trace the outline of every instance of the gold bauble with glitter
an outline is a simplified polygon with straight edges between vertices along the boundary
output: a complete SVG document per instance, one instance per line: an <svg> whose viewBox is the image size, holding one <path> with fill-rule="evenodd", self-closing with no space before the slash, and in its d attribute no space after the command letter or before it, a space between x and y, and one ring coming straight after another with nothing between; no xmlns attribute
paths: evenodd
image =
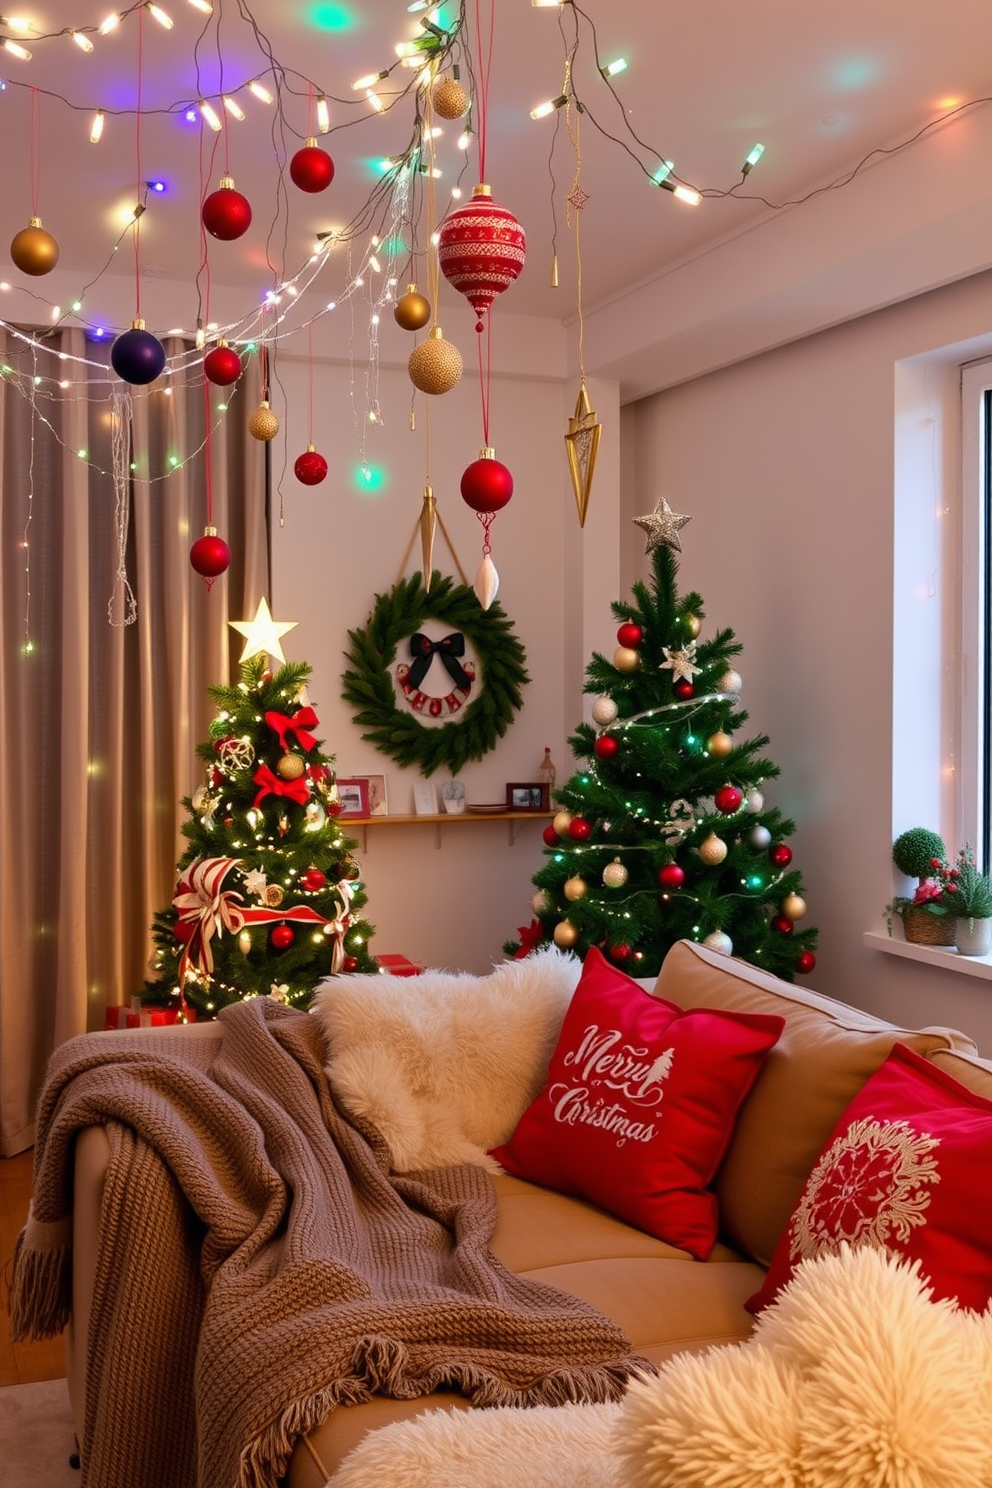
<svg viewBox="0 0 992 1488"><path fill-rule="evenodd" d="M564 809L555 814L552 825L559 837L565 837L568 833L568 829L572 819L572 814Z"/></svg>
<svg viewBox="0 0 992 1488"><path fill-rule="evenodd" d="M707 752L712 756L718 758L725 758L733 748L733 741L730 735L721 730L711 735L707 741Z"/></svg>
<svg viewBox="0 0 992 1488"><path fill-rule="evenodd" d="M395 321L402 329L413 332L423 328L430 320L432 312L430 301L418 291L415 284L409 284L406 291L397 301L393 312Z"/></svg>
<svg viewBox="0 0 992 1488"><path fill-rule="evenodd" d="M430 395L436 395L448 392L458 383L462 375L463 365L461 354L453 344L445 341L440 327L434 325L427 339L413 350L408 360L408 372L412 383L420 391Z"/></svg>
<svg viewBox="0 0 992 1488"><path fill-rule="evenodd" d="M553 937L555 944L564 949L574 946L580 936L577 928L570 920L564 919L555 926Z"/></svg>
<svg viewBox="0 0 992 1488"><path fill-rule="evenodd" d="M641 660L639 651L635 649L621 646L616 649L613 660L616 669L627 674L638 669Z"/></svg>
<svg viewBox="0 0 992 1488"><path fill-rule="evenodd" d="M807 912L807 903L800 895L794 893L786 896L780 904L781 912L785 917L794 922L802 918Z"/></svg>
<svg viewBox="0 0 992 1488"><path fill-rule="evenodd" d="M690 639L694 639L698 638L701 628L701 623L699 617L691 613L687 613L682 618L682 625L686 634Z"/></svg>
<svg viewBox="0 0 992 1488"><path fill-rule="evenodd" d="M305 773L305 762L302 756L292 752L288 752L281 756L277 763L277 772L280 778L287 781L298 779Z"/></svg>
<svg viewBox="0 0 992 1488"><path fill-rule="evenodd" d="M628 870L619 858L615 858L612 862L605 867L602 874L603 883L608 887L615 888L623 887L629 878Z"/></svg>
<svg viewBox="0 0 992 1488"><path fill-rule="evenodd" d="M52 234L43 229L40 218L32 217L28 226L15 235L10 246L10 256L15 266L23 272L35 276L45 275L55 267L59 259L60 251L58 243Z"/></svg>
<svg viewBox="0 0 992 1488"><path fill-rule="evenodd" d="M280 425L279 419L271 409L267 401L263 401L248 419L248 431L250 435L260 441L267 442L274 438L279 431Z"/></svg>
<svg viewBox="0 0 992 1488"><path fill-rule="evenodd" d="M466 89L452 76L447 75L438 79L431 90L431 99L435 113L440 117L450 121L461 118L469 108L470 96Z"/></svg>
<svg viewBox="0 0 992 1488"><path fill-rule="evenodd" d="M566 881L563 887L564 896L573 903L585 896L588 891L588 886L585 880L580 876L573 876Z"/></svg>
<svg viewBox="0 0 992 1488"><path fill-rule="evenodd" d="M708 866L717 866L725 860L728 850L726 843L712 832L699 846L698 854L701 860Z"/></svg>

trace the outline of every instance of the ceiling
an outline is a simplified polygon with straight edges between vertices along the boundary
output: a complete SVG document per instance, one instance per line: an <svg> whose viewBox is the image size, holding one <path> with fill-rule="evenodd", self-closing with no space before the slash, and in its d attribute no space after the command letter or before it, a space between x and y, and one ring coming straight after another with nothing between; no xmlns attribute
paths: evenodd
<svg viewBox="0 0 992 1488"><path fill-rule="evenodd" d="M962 105L992 95L992 7L988 1L836 0L818 5L787 0L698 0L678 6L626 0L537 9L526 0L466 0L460 43L462 83L489 73L487 101L475 90L473 126L486 125L486 174L495 198L517 216L527 233L527 266L501 302L508 311L569 321L576 315L579 257L583 305L590 309L754 226L808 192L836 183L873 150L899 145ZM461 123L446 124L436 143L435 205L419 171L405 211L376 162L408 151L415 122L411 71L396 66L395 44L423 31L402 0L218 0L207 15L191 0L160 0L175 25L164 31L144 5L122 13L121 24L85 55L63 30L97 27L110 6L102 0L26 0L18 12L32 21L34 36L0 28L32 51L28 62L0 51L5 159L4 228L11 237L37 208L78 282L91 313L103 274L175 280L188 287L174 322L191 326L208 281L243 289L247 308L288 279L308 286L315 235L358 223L350 249L340 245L325 256L313 292L339 296L364 263L370 226L385 236L395 226L422 251L459 178L467 199L478 175L478 154L456 149ZM309 133L316 94L329 99L331 131L320 139L337 167L327 191L308 195L289 183L284 166ZM199 204L226 166L253 207L253 226L238 241L220 242L201 234ZM246 113L219 134L186 117L187 105L232 94ZM649 180L662 158L674 161L676 176L705 192L701 205L687 206ZM379 115L351 85L360 75L390 69L379 90L387 108ZM162 195L149 195L138 241L121 220L152 179L166 183ZM534 122L531 107L562 93L567 55L571 54L570 107ZM47 283L8 266L1 271L13 288L46 299ZM608 87L596 63L624 57L629 65ZM270 107L246 91L253 77L277 94ZM766 153L745 180L740 167L759 141ZM95 109L105 109L104 138L89 143ZM576 184L589 196L579 214L565 200ZM449 1L439 20L449 25L458 8ZM393 272L412 277L403 254ZM550 282L557 251L558 288Z"/></svg>

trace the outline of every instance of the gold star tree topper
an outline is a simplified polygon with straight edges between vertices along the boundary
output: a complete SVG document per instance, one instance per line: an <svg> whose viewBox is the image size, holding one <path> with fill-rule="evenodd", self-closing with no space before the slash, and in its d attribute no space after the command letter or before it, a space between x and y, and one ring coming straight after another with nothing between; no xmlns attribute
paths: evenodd
<svg viewBox="0 0 992 1488"><path fill-rule="evenodd" d="M284 665L286 661L281 644L281 637L297 626L298 622L275 622L270 612L267 601L264 597L259 601L253 620L229 621L230 625L247 639L240 658L242 663L256 655L269 655Z"/></svg>
<svg viewBox="0 0 992 1488"><path fill-rule="evenodd" d="M689 515L677 514L672 511L666 499L661 497L652 513L633 519L635 524L642 528L649 538L645 551L648 555L663 543L677 551L683 550L678 531L691 519Z"/></svg>

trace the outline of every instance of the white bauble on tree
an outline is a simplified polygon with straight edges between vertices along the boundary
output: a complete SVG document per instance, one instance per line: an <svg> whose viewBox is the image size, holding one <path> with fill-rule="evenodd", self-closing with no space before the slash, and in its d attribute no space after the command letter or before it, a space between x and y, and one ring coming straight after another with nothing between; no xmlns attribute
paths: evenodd
<svg viewBox="0 0 992 1488"><path fill-rule="evenodd" d="M745 806L747 810L756 814L760 813L764 808L765 802L763 794L756 786L747 792L745 800Z"/></svg>
<svg viewBox="0 0 992 1488"><path fill-rule="evenodd" d="M733 950L733 943L730 937L721 931L714 931L704 939L703 944L712 950L729 956Z"/></svg>
<svg viewBox="0 0 992 1488"><path fill-rule="evenodd" d="M698 847L698 854L701 860L708 866L717 866L725 860L728 851L727 844L712 832Z"/></svg>
<svg viewBox="0 0 992 1488"><path fill-rule="evenodd" d="M540 889L532 898L531 905L534 913L539 916L548 913L551 908L551 903L545 891Z"/></svg>
<svg viewBox="0 0 992 1488"><path fill-rule="evenodd" d="M718 688L720 692L736 696L740 694L743 683L740 674L729 668L718 681Z"/></svg>
<svg viewBox="0 0 992 1488"><path fill-rule="evenodd" d="M771 844L771 833L765 826L759 823L752 828L748 835L748 841L750 846L760 851L764 850Z"/></svg>
<svg viewBox="0 0 992 1488"><path fill-rule="evenodd" d="M628 871L619 858L616 858L604 868L602 876L603 883L608 887L617 888L624 886L628 879Z"/></svg>
<svg viewBox="0 0 992 1488"><path fill-rule="evenodd" d="M565 918L557 924L553 933L553 937L555 944L564 949L572 947L578 939L579 933L577 927Z"/></svg>
<svg viewBox="0 0 992 1488"><path fill-rule="evenodd" d="M618 712L618 707L614 700L606 694L596 699L592 707L592 717L597 724L604 727L608 726L616 719Z"/></svg>

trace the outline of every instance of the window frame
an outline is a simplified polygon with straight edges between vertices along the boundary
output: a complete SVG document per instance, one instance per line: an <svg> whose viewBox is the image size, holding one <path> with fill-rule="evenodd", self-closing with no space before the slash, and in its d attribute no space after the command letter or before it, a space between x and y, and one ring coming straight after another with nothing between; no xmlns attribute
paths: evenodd
<svg viewBox="0 0 992 1488"><path fill-rule="evenodd" d="M992 860L992 660L988 631L992 615L992 364L992 359L984 358L961 367L961 672L959 702L959 754L958 811L966 839L974 845L979 865L987 868Z"/></svg>

